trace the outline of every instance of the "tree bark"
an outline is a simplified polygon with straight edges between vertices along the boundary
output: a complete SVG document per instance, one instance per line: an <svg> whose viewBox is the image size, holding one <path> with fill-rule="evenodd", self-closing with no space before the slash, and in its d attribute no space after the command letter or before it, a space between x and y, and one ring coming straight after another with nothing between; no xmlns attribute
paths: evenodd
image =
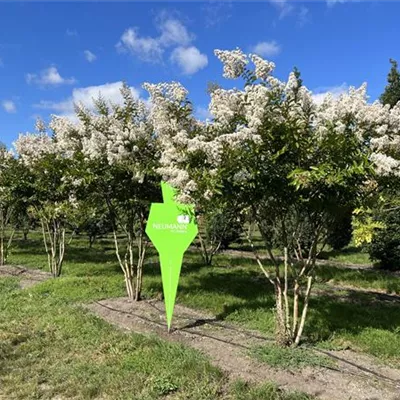
<svg viewBox="0 0 400 400"><path fill-rule="evenodd" d="M306 293L304 301L303 309L299 327L294 343L297 346L299 344L303 331L307 314L308 309L309 301L312 285L313 277L309 276L307 280L307 286Z"/></svg>
<svg viewBox="0 0 400 400"><path fill-rule="evenodd" d="M42 217L41 221L43 238L45 248L48 258L48 263L50 271L55 278L60 276L62 271L62 267L64 259L65 253L65 229L63 226L62 222L53 219L51 228L49 221Z"/></svg>

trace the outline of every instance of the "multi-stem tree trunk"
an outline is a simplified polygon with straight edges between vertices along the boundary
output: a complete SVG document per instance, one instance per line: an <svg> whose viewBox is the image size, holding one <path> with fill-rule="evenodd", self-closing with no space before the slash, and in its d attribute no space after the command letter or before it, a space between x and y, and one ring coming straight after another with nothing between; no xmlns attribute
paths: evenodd
<svg viewBox="0 0 400 400"><path fill-rule="evenodd" d="M147 244L144 238L144 233L145 227L144 222L144 218L141 218L140 225L140 229L138 235L137 241L138 255L137 267L136 276L135 301L139 301L141 298L142 287L143 277L143 267L146 250Z"/></svg>
<svg viewBox="0 0 400 400"><path fill-rule="evenodd" d="M299 345L304 329L308 310L309 302L313 281L313 274L317 252L317 245L319 236L319 232L317 231L311 247L306 257L303 257L303 252L300 246L296 251L296 262L294 262L289 255L288 248L284 247L284 260L283 270L281 272L280 263L273 254L270 248L267 248L268 254L274 265L275 273L270 273L264 266L260 258L256 252L249 233L248 239L256 258L258 265L274 289L276 311L276 340L279 345L286 346L295 346ZM306 282L302 292L302 285L305 280ZM289 299L292 294L292 301Z"/></svg>
<svg viewBox="0 0 400 400"><path fill-rule="evenodd" d="M116 255L124 275L128 299L132 301L139 301L141 298L143 274L143 267L147 244L144 238L145 236L145 220L144 213L140 213L139 218L139 227L135 236L135 224L133 219L129 219L129 224L123 227L127 242L125 253L121 254L117 231L117 227L114 223L113 232ZM138 252L136 261L135 262L134 248L137 247Z"/></svg>
<svg viewBox="0 0 400 400"><path fill-rule="evenodd" d="M201 233L199 231L198 236L200 244L200 249L202 257L204 262L207 266L211 266L212 264L213 257L216 255L220 248L222 243L221 241L217 241L212 243L207 244Z"/></svg>
<svg viewBox="0 0 400 400"><path fill-rule="evenodd" d="M48 263L50 271L54 277L58 277L61 275L65 252L65 228L61 220L54 218L50 219L42 218L41 220L43 239L45 247L46 252L48 257Z"/></svg>
<svg viewBox="0 0 400 400"><path fill-rule="evenodd" d="M211 266L213 258L217 254L220 249L222 245L222 237L225 233L227 227L226 225L221 233L221 237L217 237L211 238L207 240L207 236L209 236L207 231L207 227L205 222L204 215L198 218L199 230L198 235L200 246L200 251L204 262L207 266Z"/></svg>
<svg viewBox="0 0 400 400"><path fill-rule="evenodd" d="M11 216L12 211L12 207L0 207L0 266L5 265L7 261L9 249L11 246L15 231L16 230L12 229L9 236L7 238L7 228L9 224Z"/></svg>

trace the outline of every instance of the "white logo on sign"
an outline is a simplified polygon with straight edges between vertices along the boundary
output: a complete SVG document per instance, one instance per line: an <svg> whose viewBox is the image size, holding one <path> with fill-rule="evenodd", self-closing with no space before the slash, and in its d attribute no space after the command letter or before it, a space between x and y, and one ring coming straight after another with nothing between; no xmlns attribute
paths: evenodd
<svg viewBox="0 0 400 400"><path fill-rule="evenodd" d="M187 215L179 215L177 218L177 222L183 224L188 224L190 221L190 217Z"/></svg>

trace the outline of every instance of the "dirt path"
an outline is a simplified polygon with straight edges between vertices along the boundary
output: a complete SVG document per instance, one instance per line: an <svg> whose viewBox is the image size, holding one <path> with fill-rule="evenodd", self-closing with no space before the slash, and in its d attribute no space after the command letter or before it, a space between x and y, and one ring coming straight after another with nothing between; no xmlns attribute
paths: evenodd
<svg viewBox="0 0 400 400"><path fill-rule="evenodd" d="M258 332L241 329L223 322L218 321L212 316L178 305L175 309L173 327L171 334L167 333L163 303L157 300L130 303L125 297L97 302L87 307L103 319L123 329L143 334L155 334L164 339L185 344L199 350L208 356L212 362L226 372L231 379L239 378L259 383L267 381L276 382L281 388L302 391L326 400L400 400L400 371L378 363L372 358L349 351L323 352L336 360L336 368L313 368L309 367L297 372L273 369L250 358L248 352L251 347L268 343L272 341Z"/></svg>
<svg viewBox="0 0 400 400"><path fill-rule="evenodd" d="M6 265L0 267L0 277L16 277L20 278L20 284L21 288L28 288L40 283L46 280L51 278L51 274L44 271L25 268L21 266Z"/></svg>

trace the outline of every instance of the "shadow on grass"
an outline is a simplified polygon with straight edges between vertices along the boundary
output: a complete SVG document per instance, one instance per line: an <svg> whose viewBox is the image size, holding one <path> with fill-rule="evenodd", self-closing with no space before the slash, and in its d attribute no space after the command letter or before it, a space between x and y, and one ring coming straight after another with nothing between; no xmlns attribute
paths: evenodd
<svg viewBox="0 0 400 400"><path fill-rule="evenodd" d="M375 289L384 290L390 293L400 294L400 277L393 276L393 274L384 271L373 269L350 269L326 266L318 266L316 269L317 280L321 282L327 282L331 281L335 283L342 283L356 287L367 288L373 290Z"/></svg>
<svg viewBox="0 0 400 400"><path fill-rule="evenodd" d="M203 304L215 310L217 319L222 320L226 319L244 321L249 320L254 328L258 322L252 320L260 315L265 314L262 318L269 319L273 318L273 309L275 305L273 287L255 271L243 269L231 269L211 268L207 271L204 267L199 273L183 275L181 281L178 292L180 298L185 299L191 304L191 297L196 298L195 304ZM357 334L369 328L395 332L400 326L400 312L399 303L377 301L376 293L346 291L337 296L320 295L313 297L310 302L310 310L306 324L305 335L311 343L329 339L333 334L342 333ZM161 291L161 282L151 282L151 289ZM260 328L265 326L265 321L260 320Z"/></svg>
<svg viewBox="0 0 400 400"><path fill-rule="evenodd" d="M310 302L310 309L305 330L305 334L313 341L327 340L335 334L344 332L350 334L356 335L368 328L377 329L393 332L396 332L400 326L400 319L399 304L377 302L372 294L351 292L338 298L333 298L330 296L320 296L312 298Z"/></svg>
<svg viewBox="0 0 400 400"><path fill-rule="evenodd" d="M39 239L29 239L25 240L21 239L14 239L12 246L13 250L17 252L22 254L35 255L41 255L45 253L44 247L43 240Z"/></svg>
<svg viewBox="0 0 400 400"><path fill-rule="evenodd" d="M350 246L340 250L336 250L332 249L327 251L322 251L317 258L329 260L327 259L333 259L339 256L343 257L349 257L349 261L351 264L351 260L352 256L361 255L365 254L364 253L362 249L362 248L354 246Z"/></svg>

